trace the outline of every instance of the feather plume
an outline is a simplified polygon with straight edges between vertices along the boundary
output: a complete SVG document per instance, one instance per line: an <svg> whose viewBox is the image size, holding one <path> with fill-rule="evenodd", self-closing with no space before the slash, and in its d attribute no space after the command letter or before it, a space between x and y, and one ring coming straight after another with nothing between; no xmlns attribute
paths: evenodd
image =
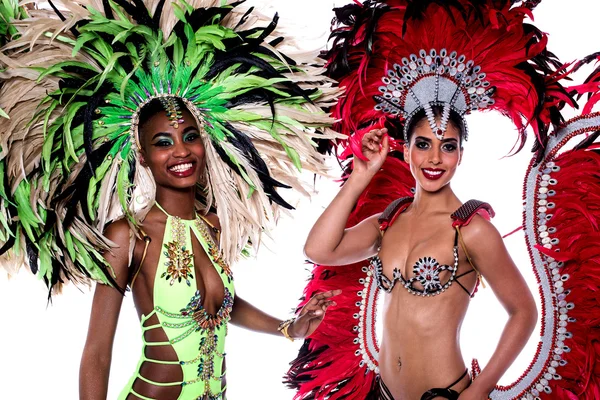
<svg viewBox="0 0 600 400"><path fill-rule="evenodd" d="M26 236L31 243L42 241L48 246L43 250L28 245L29 260L40 260L38 274L44 277L50 288L56 290L68 280L87 285L91 280L114 285L114 276L100 254L114 246L101 235L107 224L126 217L135 232L154 200L154 185L149 171L141 166L137 158L137 120L141 107L160 96L179 97L196 118L207 150L207 187L198 187L197 196L205 211L217 211L224 233L220 247L227 262L235 262L249 242L257 248L261 235L275 224L280 207L291 207L277 190L290 186L307 193L295 176L301 167L325 174L324 159L318 152L316 140L340 138L330 127L334 121L325 111L342 93L324 73L324 67L304 53L299 61L281 51L286 43L277 27L277 17L265 17L238 2L210 0L167 1L161 0L55 0L53 10L32 10L30 17L15 24L20 36L9 41L0 52L0 62L7 67L0 74L0 104L13 120L0 128L0 160L6 168L6 201L14 202L18 217L9 232ZM9 221L9 214L3 214L0 221Z"/></svg>

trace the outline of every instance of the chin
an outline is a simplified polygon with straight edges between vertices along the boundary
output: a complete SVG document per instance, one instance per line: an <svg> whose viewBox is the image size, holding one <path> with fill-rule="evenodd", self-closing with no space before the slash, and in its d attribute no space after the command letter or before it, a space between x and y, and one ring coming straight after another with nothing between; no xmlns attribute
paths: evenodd
<svg viewBox="0 0 600 400"><path fill-rule="evenodd" d="M197 184L197 179L191 177L183 179L174 179L170 177L161 181L156 181L156 185L161 187L166 188L177 190L186 190L191 188L195 188Z"/></svg>
<svg viewBox="0 0 600 400"><path fill-rule="evenodd" d="M449 181L443 182L435 182L428 181L424 182L419 182L419 185L423 191L430 193L436 193L440 191L446 187L450 183Z"/></svg>

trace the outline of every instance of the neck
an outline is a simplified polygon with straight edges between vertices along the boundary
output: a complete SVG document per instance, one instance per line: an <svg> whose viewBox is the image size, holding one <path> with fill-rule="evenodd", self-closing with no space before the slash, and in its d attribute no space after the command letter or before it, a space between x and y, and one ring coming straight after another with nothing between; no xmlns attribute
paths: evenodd
<svg viewBox="0 0 600 400"><path fill-rule="evenodd" d="M170 215L179 217L179 218L191 220L195 218L195 188L191 188L182 190L178 190L169 188L157 188L155 199L158 204Z"/></svg>
<svg viewBox="0 0 600 400"><path fill-rule="evenodd" d="M418 184L412 205L413 212L421 213L425 213L448 212L448 210L454 211L461 203L450 187L449 183L436 192L430 192L423 190Z"/></svg>

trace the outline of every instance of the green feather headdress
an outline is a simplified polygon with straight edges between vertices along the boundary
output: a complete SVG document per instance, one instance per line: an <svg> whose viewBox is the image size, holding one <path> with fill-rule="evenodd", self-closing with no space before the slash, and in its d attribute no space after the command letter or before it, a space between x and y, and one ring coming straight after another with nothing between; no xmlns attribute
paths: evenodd
<svg viewBox="0 0 600 400"><path fill-rule="evenodd" d="M112 272L101 256L111 247L101 232L112 221L125 216L135 228L153 203L154 183L149 171L140 165L137 154L137 125L141 108L157 97L181 98L201 128L207 159L207 186L198 188L197 196L205 211L215 208L224 231L221 244L225 261L234 262L248 242L257 247L261 234L275 223L278 207L291 208L275 190L280 187L293 187L303 191L295 173L302 168L318 173L324 172L323 158L316 150L315 139L336 137L329 127L333 120L322 110L332 104L340 94L313 58L295 60L277 50L284 40L276 33L277 17L270 21L237 3L212 0L79 0L50 3L54 10L37 10L17 25L22 37L5 45L3 59L8 67L1 75L0 106L10 115L9 123L0 127L0 141L4 180L4 194L8 217L1 227L4 259L24 254L31 270L43 277L51 288L68 280L83 284L93 280L114 285Z"/></svg>
<svg viewBox="0 0 600 400"><path fill-rule="evenodd" d="M15 21L25 18L27 15L25 9L21 6L19 6L19 0L0 0L0 49L8 41L12 38L16 38L18 35L18 31L13 25ZM8 116L0 107L0 118L8 118ZM1 58L0 60L0 71L4 68Z"/></svg>

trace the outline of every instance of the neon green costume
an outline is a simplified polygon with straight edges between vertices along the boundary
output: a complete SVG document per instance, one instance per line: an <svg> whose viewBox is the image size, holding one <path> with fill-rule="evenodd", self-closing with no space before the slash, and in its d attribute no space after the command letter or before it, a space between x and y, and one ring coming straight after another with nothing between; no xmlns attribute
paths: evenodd
<svg viewBox="0 0 600 400"><path fill-rule="evenodd" d="M137 370L121 393L119 400L125 400L130 393L144 400L151 399L133 391L134 382L139 379L156 386L183 386L178 399L207 399L215 400L224 399L221 379L225 372L223 368L225 338L234 298L234 287L231 271L219 254L218 247L211 236L207 222L199 217L194 220L185 220L167 214L167 219L160 258L154 281L153 297L154 305L152 312L141 317L143 348ZM217 270L222 280L225 292L223 302L216 314L210 314L202 307L203 299L196 287L192 249L192 231ZM155 382L140 374L140 370L144 362L163 364L181 365L184 381L163 383ZM147 346L172 346L177 355L178 361L167 361L152 359L145 356ZM164 342L147 342L145 336L147 332L154 329L163 329L168 339ZM158 318L159 324L146 324L155 314Z"/></svg>
<svg viewBox="0 0 600 400"><path fill-rule="evenodd" d="M235 262L249 245L256 251L262 236L274 226L281 208L292 209L279 192L283 187L306 191L296 173L303 168L316 173L326 173L325 158L319 153L317 140L338 137L329 127L334 121L325 111L342 93L324 73L321 63L305 53L293 58L282 52L289 44L277 29L278 17L267 18L236 0L59 0L36 2L35 14L17 24L18 32L1 50L0 107L11 119L0 123L0 252L0 265L14 274L23 264L45 281L52 295L68 282L87 286L94 282L118 287L115 272L103 256L114 246L102 233L113 222L125 218L135 232L154 203L155 185L151 170L140 162L139 124L142 110L153 101L181 102L194 118L205 149L206 168L194 194L199 212L216 212L224 233L217 246L206 234L202 221L185 222L169 217L165 241L167 255L162 255L154 289L154 314L144 317L142 330L164 329L169 343L144 343L144 346L172 346L183 371L183 380L162 385L183 385L180 398L223 398L220 384L223 343L233 297L233 288L227 264ZM191 250L192 231L220 272L226 288L224 305L216 316L206 314L196 288ZM136 379L145 380L138 370L122 397L131 391ZM158 318L158 327L143 326L155 314L151 324ZM140 362L167 363L143 358Z"/></svg>

